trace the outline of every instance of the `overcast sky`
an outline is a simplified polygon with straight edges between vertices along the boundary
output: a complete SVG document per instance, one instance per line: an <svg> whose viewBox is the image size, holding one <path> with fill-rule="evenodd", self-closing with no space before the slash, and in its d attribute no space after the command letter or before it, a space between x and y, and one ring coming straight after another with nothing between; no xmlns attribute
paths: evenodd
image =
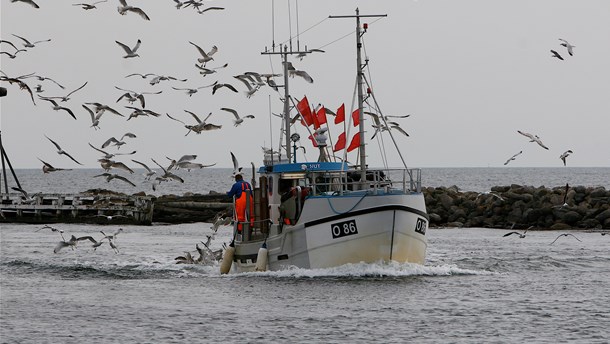
<svg viewBox="0 0 610 344"><path fill-rule="evenodd" d="M54 79L66 87L64 91L48 80L24 79L32 88L41 83L44 96L62 96L88 81L88 85L62 104L74 110L76 121L63 111L53 111L51 104L36 97L36 106L18 86L2 82L10 94L0 100L2 141L14 168L41 168L39 158L64 169L80 167L66 157L58 155L46 135L60 144L62 148L88 168L99 167L100 154L87 145L101 146L108 138L130 132L138 138L128 139L118 152L138 151L135 155L115 157L135 169L132 158L153 166L151 157L158 161L190 154L198 155L196 162L231 168L230 150L243 165L262 164L262 146L278 147L279 123L269 114L282 112L279 94L266 86L247 99L244 84L232 77L245 72L281 73L280 57L260 54L275 41L279 45L300 32L299 47L320 48L326 52L291 60L296 68L307 71L315 80L312 85L299 78L290 79L291 94L299 99L306 95L312 104L321 103L334 112L343 102L350 110L356 81L354 19L328 19L328 15L351 15L358 6L362 14L388 14L387 18L362 20L371 24L363 37L373 88L383 114L411 116L398 120L410 136L392 132L409 167L500 167L514 154L523 151L508 167L564 166L558 156L570 148L574 153L566 159L568 167L610 166L610 1L529 1L434 1L430 0L410 1L275 1L275 21L272 17L272 0L214 1L205 5L225 8L198 14L191 8L176 9L173 0L129 1L129 5L141 7L151 19L147 21L132 12L122 16L117 12L118 0L111 0L87 11L66 0L37 0L40 10L25 4L1 0L1 38L23 47L18 35L33 41L52 39L18 54L15 60L1 54L1 70L12 78L33 72ZM115 86L136 92L163 92L145 96L146 108L164 115L158 118L141 116L127 121L130 111ZM195 112L202 119L212 111L209 122L223 126L221 130L189 134L182 124L167 118L166 113L189 124L194 119L183 110ZM119 110L125 117L104 113L98 130L92 129L89 114L80 106L86 102L100 102ZM190 41L209 51L216 44L218 50L206 67L229 66L205 77L194 67L199 54ZM191 96L173 89L209 85L216 81L235 85L239 94L222 88L213 96L209 87ZM188 81L165 81L151 86L148 79L124 76L133 73L151 73L173 76ZM132 46L141 38L140 57L126 59L116 40ZM235 128L231 113L219 110L225 106L256 117ZM368 144L368 165L382 166L377 138ZM299 124L294 127L301 135L309 160L318 158L303 127ZM402 166L386 135L384 141L391 167ZM549 150L530 142L516 130L537 134ZM571 57L558 38L566 39L576 47ZM343 127L331 125L330 136L334 144ZM13 52L13 48L3 42L0 51ZM551 56L551 48L564 57L563 61ZM348 155L349 160L356 162L356 150ZM369 122L366 138L374 134ZM292 41L293 49L297 46L296 36Z"/></svg>

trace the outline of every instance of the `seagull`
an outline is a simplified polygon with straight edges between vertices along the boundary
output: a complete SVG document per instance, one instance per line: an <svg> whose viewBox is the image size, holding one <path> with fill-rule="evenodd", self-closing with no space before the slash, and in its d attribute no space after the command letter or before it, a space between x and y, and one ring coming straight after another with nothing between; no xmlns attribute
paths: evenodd
<svg viewBox="0 0 610 344"><path fill-rule="evenodd" d="M100 129L99 126L99 121L103 112L98 113L97 115L90 109L85 105L83 103L82 106L90 115L92 123L91 127L92 127L96 130Z"/></svg>
<svg viewBox="0 0 610 344"><path fill-rule="evenodd" d="M175 80L183 82L185 82L188 80L186 79L178 79L174 77L170 76L156 75L152 80L151 78L150 84L153 85L157 84L161 81L168 80Z"/></svg>
<svg viewBox="0 0 610 344"><path fill-rule="evenodd" d="M577 238L577 237L572 234L568 233L563 233L565 234L561 234L552 242L549 244L551 245L561 237L564 236L571 236L573 237L580 242L581 242L581 240Z"/></svg>
<svg viewBox="0 0 610 344"><path fill-rule="evenodd" d="M251 118L253 119L256 118L252 115L247 115L243 117L240 117L237 112L236 110L229 108L224 108L224 107L219 110L223 110L231 113L235 116L234 125L235 126L237 127L238 126L243 122L245 118Z"/></svg>
<svg viewBox="0 0 610 344"><path fill-rule="evenodd" d="M38 159L43 163L43 167L42 169L44 174L57 171L71 171L71 169L56 168L44 161L39 158Z"/></svg>
<svg viewBox="0 0 610 344"><path fill-rule="evenodd" d="M113 179L118 179L123 181L135 187L136 185L132 182L126 178L116 174L104 173L93 177L105 177L108 183L109 181Z"/></svg>
<svg viewBox="0 0 610 344"><path fill-rule="evenodd" d="M145 176L145 180L150 180L151 177L156 174L156 172L150 169L147 165L143 163L132 159L133 162L138 164L144 167L147 171L144 175Z"/></svg>
<svg viewBox="0 0 610 344"><path fill-rule="evenodd" d="M122 117L126 117L120 113L116 110L106 105L100 103L94 102L90 103L84 103L88 105L93 105L95 108L95 113L99 115L100 115L106 111L108 111Z"/></svg>
<svg viewBox="0 0 610 344"><path fill-rule="evenodd" d="M95 5L99 3L107 2L109 0L101 0L103 1L98 1L91 4L85 3L81 3L73 4L73 6L80 6L85 10L89 10L97 8Z"/></svg>
<svg viewBox="0 0 610 344"><path fill-rule="evenodd" d="M180 162L176 163L176 169L180 168L185 169L186 169L190 172L191 169L199 169L207 167L211 167L216 165L216 163L208 165L205 165L200 163L196 163L188 161L184 161L186 162Z"/></svg>
<svg viewBox="0 0 610 344"><path fill-rule="evenodd" d="M57 151L58 154L63 155L61 154L65 155L75 162L80 165L84 165L82 164L73 158L73 157L63 150L62 149L57 143L45 135L46 138L53 143L58 150Z"/></svg>
<svg viewBox="0 0 610 344"><path fill-rule="evenodd" d="M226 83L216 83L212 88L212 95L214 95L218 89L225 87L236 93L238 93L238 91L235 87L230 84Z"/></svg>
<svg viewBox="0 0 610 344"><path fill-rule="evenodd" d="M213 84L196 88L177 88L172 86L173 89L178 90L185 90L187 95L191 96L196 93L197 93L199 89L201 89L215 86L217 83L218 82L214 82Z"/></svg>
<svg viewBox="0 0 610 344"><path fill-rule="evenodd" d="M573 49L575 46L570 44L569 42L563 39L559 38L560 41L562 41L561 46L562 46L566 47L570 56L573 56Z"/></svg>
<svg viewBox="0 0 610 344"><path fill-rule="evenodd" d="M241 174L242 168L243 167L240 167L238 162L235 156L232 152L230 152L232 160L233 165L233 169L232 176L233 177L238 174Z"/></svg>
<svg viewBox="0 0 610 344"><path fill-rule="evenodd" d="M569 206L567 202L567 198L569 189L569 183L566 183L565 191L564 193L563 204L561 205L553 206L553 208L560 208L560 209L564 207L568 207Z"/></svg>
<svg viewBox="0 0 610 344"><path fill-rule="evenodd" d="M124 77L127 78L133 76L139 76L145 79L149 76L156 76L156 74L152 73L143 74L137 73L133 73L126 76Z"/></svg>
<svg viewBox="0 0 610 344"><path fill-rule="evenodd" d="M55 247L53 252L56 253L58 253L62 248L67 247L71 247L73 250L76 245L78 240L77 239L74 235L72 235L70 240L68 241L60 241Z"/></svg>
<svg viewBox="0 0 610 344"><path fill-rule="evenodd" d="M89 236L78 237L78 238L73 235L72 235L69 241L62 241L58 242L58 243L54 249L54 253L58 253L62 248L66 247L70 247L74 249L79 241L88 240L92 242L95 246L98 242L93 237Z"/></svg>
<svg viewBox="0 0 610 344"><path fill-rule="evenodd" d="M569 150L565 151L565 152L561 154L559 158L563 161L565 167L566 165L566 159L569 155L573 153L573 151L572 150Z"/></svg>
<svg viewBox="0 0 610 344"><path fill-rule="evenodd" d="M37 9L40 7L33 1L31 0L11 0L11 3L18 2L20 2L28 4L32 6Z"/></svg>
<svg viewBox="0 0 610 344"><path fill-rule="evenodd" d="M28 204L34 203L36 201L36 197L34 197L38 195L41 193L39 193L32 195L28 195L28 193L23 189L19 187L12 187L10 188L21 193L22 195L22 199L23 203Z"/></svg>
<svg viewBox="0 0 610 344"><path fill-rule="evenodd" d="M116 146L117 146L117 149L120 149L120 145L121 146L127 143L121 140L126 137L134 138L137 136L136 135L131 133L127 133L123 135L120 140L118 140L114 137L112 137L107 140L102 144L101 148L105 148L111 144L111 143Z"/></svg>
<svg viewBox="0 0 610 344"><path fill-rule="evenodd" d="M119 0L121 6L117 7L118 11L121 15L125 15L127 11L130 11L140 15L143 19L147 20L151 20L150 19L146 13L140 8L127 5L126 1L124 0Z"/></svg>
<svg viewBox="0 0 610 344"><path fill-rule="evenodd" d="M531 226L526 229L525 229L523 233L522 233L515 231L510 232L503 235L503 237L505 237L509 236L513 234L515 234L519 236L519 238L525 238L527 233L528 229L533 228L533 226Z"/></svg>
<svg viewBox="0 0 610 344"><path fill-rule="evenodd" d="M60 106L59 106L55 100L39 96L40 99L47 101L53 104L53 110L57 111L62 110L63 110L69 113L72 118L77 119L72 110L68 108Z"/></svg>
<svg viewBox="0 0 610 344"><path fill-rule="evenodd" d="M259 85L253 86L247 77L243 75L238 75L233 77L241 81L245 84L248 89L245 93L247 97L248 98L249 98L255 93L259 90L260 86Z"/></svg>
<svg viewBox="0 0 610 344"><path fill-rule="evenodd" d="M135 172L123 163L112 160L106 159L98 159L102 167L105 171L109 171L111 168L115 168L124 170L132 174Z"/></svg>
<svg viewBox="0 0 610 344"><path fill-rule="evenodd" d="M106 235L103 231L100 231L104 237L102 240L105 239L111 240L115 241L118 235L119 234L123 232L123 228L118 228L118 230L113 234Z"/></svg>
<svg viewBox="0 0 610 344"><path fill-rule="evenodd" d="M167 169L162 166L157 162L153 159L151 158L152 161L163 170L164 174L160 177L156 177L158 178L156 179L167 180L168 178L171 179L184 183L184 180L180 177L172 173Z"/></svg>
<svg viewBox="0 0 610 344"><path fill-rule="evenodd" d="M161 115L151 110L145 109L136 108L136 107L127 106L125 107L133 110L133 111L130 115L127 120L129 121L132 117L133 118L140 116L149 116L160 117Z"/></svg>
<svg viewBox="0 0 610 344"><path fill-rule="evenodd" d="M24 47L29 48L34 48L36 44L44 42L48 42L52 40L50 39L42 40L34 42L31 42L25 38L14 34L11 34L14 36L24 41Z"/></svg>
<svg viewBox="0 0 610 344"><path fill-rule="evenodd" d="M97 214L93 216L99 217L103 217L106 218L107 221L111 221L115 218L129 218L129 216L121 215L123 214L109 215ZM108 237L104 237L103 239L107 238Z"/></svg>
<svg viewBox="0 0 610 344"><path fill-rule="evenodd" d="M210 10L223 10L226 8L214 6L210 6L212 7L208 7L202 10L198 10L198 13L201 14Z"/></svg>
<svg viewBox="0 0 610 344"><path fill-rule="evenodd" d="M212 55L214 55L218 50L217 46L214 45L209 52L206 53L203 49L194 43L190 41L189 42L189 43L196 47L202 57L197 59L198 62L203 64L204 67L206 65L205 64L213 59Z"/></svg>
<svg viewBox="0 0 610 344"><path fill-rule="evenodd" d="M28 91L29 94L34 105L36 105L34 98L33 93L29 86L24 82L16 78L11 78L4 75L5 76L0 76L0 81L6 81L10 83L11 84L15 83L18 84L20 89Z"/></svg>
<svg viewBox="0 0 610 344"><path fill-rule="evenodd" d="M58 86L62 89L65 89L65 87L56 81L51 78L43 76L37 75L29 75L23 78L36 77L39 81L43 82L47 80L49 80L56 84Z"/></svg>
<svg viewBox="0 0 610 344"><path fill-rule="evenodd" d="M319 52L323 53L326 51L319 49L311 49L300 53L296 55L296 58L299 58L301 60L305 57L306 57L308 53Z"/></svg>
<svg viewBox="0 0 610 344"><path fill-rule="evenodd" d="M294 71L289 71L289 76L294 77L295 75L298 76L302 78L309 83L313 83L314 82L312 77L305 71L301 70L292 70Z"/></svg>
<svg viewBox="0 0 610 344"><path fill-rule="evenodd" d="M6 54L9 58L13 59L16 58L17 54L18 53L22 51L26 51L25 49L22 49L15 51L14 54L8 53L10 52L1 51L0 54Z"/></svg>
<svg viewBox="0 0 610 344"><path fill-rule="evenodd" d="M115 41L118 45L122 47L126 53L126 55L122 57L125 58L139 57L139 53L138 55L136 52L139 48L142 40L138 39L136 45L132 48L130 48L126 45L118 41Z"/></svg>
<svg viewBox="0 0 610 344"><path fill-rule="evenodd" d="M45 224L44 226L36 230L35 232L37 232L43 229L49 229L53 232L58 232L62 238L63 241L65 241L65 239L63 236L64 230L56 228L53 227Z"/></svg>
<svg viewBox="0 0 610 344"><path fill-rule="evenodd" d="M167 170L170 170L180 164L182 164L193 161L194 160L197 158L197 155L184 155L177 161L168 157L165 157L171 162L169 166L168 165Z"/></svg>
<svg viewBox="0 0 610 344"><path fill-rule="evenodd" d="M507 165L510 161L515 160L518 155L522 154L522 151L519 152L515 154L507 160L504 164L505 165Z"/></svg>
<svg viewBox="0 0 610 344"><path fill-rule="evenodd" d="M561 60L564 60L562 56L554 50L550 50L551 53L553 54L552 57L555 57Z"/></svg>
<svg viewBox="0 0 610 344"><path fill-rule="evenodd" d="M62 103L63 102L67 102L70 98L69 98L72 94L85 87L88 83L89 82L85 82L84 84L73 91L69 93L65 96L51 97L40 97L46 100L49 99L60 99Z"/></svg>
<svg viewBox="0 0 610 344"><path fill-rule="evenodd" d="M134 91L129 90L120 88L115 86L116 89L126 92L122 96L118 98L116 102L118 102L124 97L131 103L136 102L134 101L139 100L142 106L142 108L145 108L145 103L144 94L158 94L162 93L162 91L154 92L143 92L139 93Z"/></svg>
<svg viewBox="0 0 610 344"><path fill-rule="evenodd" d="M543 148L548 150L549 148L545 146L537 135L533 135L529 133L523 132L519 130L517 130L518 133L527 137L531 139L530 140L529 142L535 142Z"/></svg>

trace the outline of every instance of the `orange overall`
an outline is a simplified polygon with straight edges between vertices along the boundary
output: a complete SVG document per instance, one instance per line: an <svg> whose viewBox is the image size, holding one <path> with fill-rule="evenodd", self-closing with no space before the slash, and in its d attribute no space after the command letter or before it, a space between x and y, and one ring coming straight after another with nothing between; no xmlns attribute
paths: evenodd
<svg viewBox="0 0 610 344"><path fill-rule="evenodd" d="M252 190L249 183L245 182L241 182L241 194L235 198L235 210L234 214L238 223L238 231L242 232L241 231L242 227L241 223L246 221L246 213L247 199L249 196L250 207L249 212L249 216L250 224L254 226L254 208L253 199L251 194ZM251 192L246 192L247 189Z"/></svg>

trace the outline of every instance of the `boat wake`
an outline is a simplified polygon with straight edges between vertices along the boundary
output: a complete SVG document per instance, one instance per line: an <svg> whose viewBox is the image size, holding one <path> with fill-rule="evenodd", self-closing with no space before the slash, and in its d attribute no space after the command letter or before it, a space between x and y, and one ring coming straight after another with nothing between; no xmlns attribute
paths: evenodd
<svg viewBox="0 0 610 344"><path fill-rule="evenodd" d="M454 265L443 265L429 266L407 263L389 262L391 263L375 263L369 264L365 263L347 264L337 267L322 269L307 269L295 268L279 271L254 272L229 275L233 277L243 276L247 277L260 276L286 278L296 278L343 277L373 278L382 277L400 277L423 276L445 276L468 275L491 275L495 273L489 271L479 270L464 269Z"/></svg>

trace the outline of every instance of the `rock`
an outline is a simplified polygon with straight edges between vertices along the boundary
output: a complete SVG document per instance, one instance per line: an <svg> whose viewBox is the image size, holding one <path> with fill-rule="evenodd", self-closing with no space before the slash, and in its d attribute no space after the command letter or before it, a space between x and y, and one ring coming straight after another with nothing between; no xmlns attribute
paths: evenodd
<svg viewBox="0 0 610 344"><path fill-rule="evenodd" d="M596 220L603 224L605 223L607 219L610 219L610 209L609 209L602 212L595 217Z"/></svg>
<svg viewBox="0 0 610 344"><path fill-rule="evenodd" d="M446 224L447 227L460 228L461 228L465 225L461 222L457 222L457 221L455 222L450 222Z"/></svg>
<svg viewBox="0 0 610 344"><path fill-rule="evenodd" d="M428 213L429 217L430 223L436 224L440 224L442 221L442 220L441 216L435 213Z"/></svg>
<svg viewBox="0 0 610 344"><path fill-rule="evenodd" d="M568 211L560 216L560 219L565 223L571 225L573 225L582 219L582 217L578 212L574 211Z"/></svg>
<svg viewBox="0 0 610 344"><path fill-rule="evenodd" d="M573 228L569 225L562 223L556 223L552 225L551 224L550 229L555 230L565 230Z"/></svg>
<svg viewBox="0 0 610 344"><path fill-rule="evenodd" d="M606 191L605 188L601 187L599 187L590 192L589 196L592 198L599 198L606 197L610 197Z"/></svg>

